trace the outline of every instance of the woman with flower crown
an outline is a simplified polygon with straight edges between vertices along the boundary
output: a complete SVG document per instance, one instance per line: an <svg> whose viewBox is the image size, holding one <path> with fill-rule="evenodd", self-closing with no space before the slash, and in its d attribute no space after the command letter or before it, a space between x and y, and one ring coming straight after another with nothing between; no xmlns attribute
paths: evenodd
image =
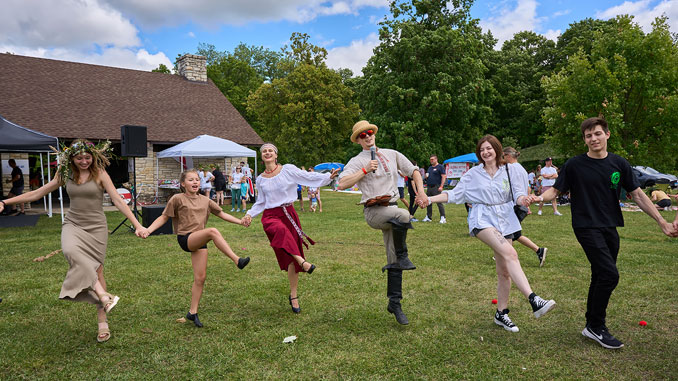
<svg viewBox="0 0 678 381"><path fill-rule="evenodd" d="M97 342L106 342L111 336L107 321L107 315L118 302L120 298L107 292L103 269L108 237L107 221L103 211L103 195L104 191L111 195L117 195L117 191L105 169L109 162L110 141L96 145L86 140L78 139L58 153L59 161L58 175L51 181L38 189L0 202L0 212L8 205L34 201L65 185L71 202L63 224L61 237L62 251L70 266L61 289L60 299L87 302L97 306L98 320L98 329ZM146 230L138 221L120 197L111 197L114 204L134 225L137 235L141 237Z"/></svg>

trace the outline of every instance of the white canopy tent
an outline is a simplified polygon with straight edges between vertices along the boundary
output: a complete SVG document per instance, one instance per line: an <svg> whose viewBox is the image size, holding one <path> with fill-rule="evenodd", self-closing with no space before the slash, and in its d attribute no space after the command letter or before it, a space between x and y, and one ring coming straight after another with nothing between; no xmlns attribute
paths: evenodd
<svg viewBox="0 0 678 381"><path fill-rule="evenodd" d="M156 173L158 170L158 158L179 158L179 166L183 172L183 167L184 157L256 157L256 151L253 150L229 140L207 135L200 135L195 138L164 150L158 153L156 157ZM257 174L257 162L255 159L255 165L254 178ZM156 195L157 193L157 183L156 185ZM158 177L158 172L155 176Z"/></svg>

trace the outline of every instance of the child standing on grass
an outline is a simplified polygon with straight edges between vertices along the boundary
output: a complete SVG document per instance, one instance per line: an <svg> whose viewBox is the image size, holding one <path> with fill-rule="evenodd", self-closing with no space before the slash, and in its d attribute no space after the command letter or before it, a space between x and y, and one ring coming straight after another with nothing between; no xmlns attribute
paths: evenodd
<svg viewBox="0 0 678 381"><path fill-rule="evenodd" d="M217 228L205 228L210 212L225 221L242 225L242 221L224 212L216 203L200 193L200 177L196 170L192 169L182 172L180 179L180 184L183 192L172 197L168 203L162 215L153 222L144 234L144 238L172 218L174 231L176 232L179 245L183 250L190 253L194 276L194 281L192 287L190 309L185 318L194 322L197 327L203 326L198 317L198 306L203 290L206 276L207 256L207 243L212 240L219 250L231 259L242 270L250 261L250 257L242 258L236 256Z"/></svg>
<svg viewBox="0 0 678 381"><path fill-rule="evenodd" d="M242 202L242 212L246 212L246 203L248 198L249 188L249 184L248 177L244 175L241 181L240 190Z"/></svg>

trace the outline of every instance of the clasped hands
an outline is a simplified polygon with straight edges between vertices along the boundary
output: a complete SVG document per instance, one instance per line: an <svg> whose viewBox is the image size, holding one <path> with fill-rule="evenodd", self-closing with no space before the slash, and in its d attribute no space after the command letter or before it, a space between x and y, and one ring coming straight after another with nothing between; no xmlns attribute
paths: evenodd
<svg viewBox="0 0 678 381"><path fill-rule="evenodd" d="M245 227L249 227L251 223L252 219L252 217L248 214L241 219L240 224Z"/></svg>
<svg viewBox="0 0 678 381"><path fill-rule="evenodd" d="M416 195L415 200L416 204L421 208L425 208L431 204L431 202L429 198L424 192L420 192L420 193Z"/></svg>

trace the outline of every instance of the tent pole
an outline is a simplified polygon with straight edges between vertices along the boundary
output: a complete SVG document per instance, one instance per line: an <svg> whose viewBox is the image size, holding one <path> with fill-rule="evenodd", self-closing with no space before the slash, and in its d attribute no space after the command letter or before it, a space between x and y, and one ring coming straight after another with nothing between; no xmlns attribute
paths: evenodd
<svg viewBox="0 0 678 381"><path fill-rule="evenodd" d="M159 202L158 195L159 197L159 187L158 189L159 181L159 160L157 156L157 153L155 153L156 161L156 167L155 186L155 201L158 202Z"/></svg>
<svg viewBox="0 0 678 381"><path fill-rule="evenodd" d="M255 153L254 161L255 167L255 172L254 177L256 180L257 174L258 176L257 169L257 157Z"/></svg>
<svg viewBox="0 0 678 381"><path fill-rule="evenodd" d="M52 192L51 192L47 195L48 203L48 216L51 218L53 215L52 202ZM50 154L51 153L47 152L48 172L48 182L51 181L51 169L49 164L50 162Z"/></svg>
<svg viewBox="0 0 678 381"><path fill-rule="evenodd" d="M44 186L45 185L44 178L44 172L43 155L44 154L40 153L40 157L41 175L42 185L40 186ZM46 196L43 196L43 202L45 213L47 210L47 200Z"/></svg>

